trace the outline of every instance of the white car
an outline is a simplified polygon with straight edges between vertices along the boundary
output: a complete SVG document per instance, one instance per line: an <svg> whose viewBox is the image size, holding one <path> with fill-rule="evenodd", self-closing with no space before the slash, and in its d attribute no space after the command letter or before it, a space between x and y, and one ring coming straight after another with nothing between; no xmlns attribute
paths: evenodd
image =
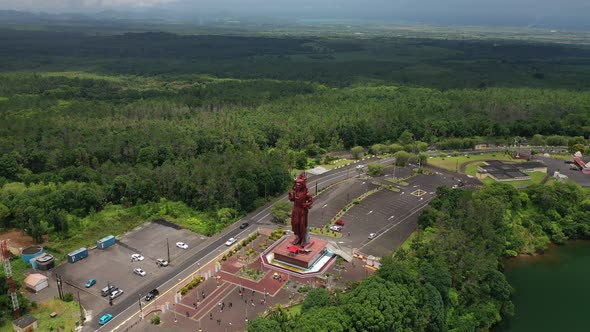
<svg viewBox="0 0 590 332"><path fill-rule="evenodd" d="M331 225L333 226L330 226L330 230L337 232L341 232L342 228L342 226L335 225Z"/></svg>
<svg viewBox="0 0 590 332"><path fill-rule="evenodd" d="M114 299L114 298L118 297L123 294L123 290L119 289L118 289L114 291L110 294L110 299Z"/></svg>
<svg viewBox="0 0 590 332"><path fill-rule="evenodd" d="M134 261L143 261L144 259L144 257L142 255L138 254L132 254L131 256L131 260Z"/></svg>
<svg viewBox="0 0 590 332"><path fill-rule="evenodd" d="M156 259L156 265L163 267L162 266L164 267L169 265L168 261L160 258Z"/></svg>
<svg viewBox="0 0 590 332"><path fill-rule="evenodd" d="M182 242L177 242L176 245L179 248L184 249L188 249L188 245L186 243Z"/></svg>
<svg viewBox="0 0 590 332"><path fill-rule="evenodd" d="M132 271L136 274L140 276L145 276L146 274L146 272L140 268L136 268Z"/></svg>
<svg viewBox="0 0 590 332"><path fill-rule="evenodd" d="M360 169L364 168L364 165L358 165L357 164L356 169Z"/></svg>
<svg viewBox="0 0 590 332"><path fill-rule="evenodd" d="M233 238L231 238L226 242L226 246L230 246L236 242L237 242L237 239L232 237Z"/></svg>
<svg viewBox="0 0 590 332"><path fill-rule="evenodd" d="M378 235L375 233L370 233L368 237L368 239L373 239Z"/></svg>

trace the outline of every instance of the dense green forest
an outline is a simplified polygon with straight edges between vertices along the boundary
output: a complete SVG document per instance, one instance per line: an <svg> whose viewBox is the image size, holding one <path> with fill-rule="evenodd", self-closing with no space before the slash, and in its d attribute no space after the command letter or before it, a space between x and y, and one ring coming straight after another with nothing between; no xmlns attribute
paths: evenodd
<svg viewBox="0 0 590 332"><path fill-rule="evenodd" d="M210 35L180 35L164 32L127 33L108 35L103 31L77 29L55 30L19 29L0 28L0 71L49 71L80 70L110 74L167 75L172 81L176 76L197 73L205 73L217 76L247 79L273 79L317 82L333 87L342 87L360 84L367 85L400 84L442 89L500 87L529 87L583 89L590 87L590 48L586 45L546 43L515 40L448 39L439 34L436 39L391 37L385 37L389 32L369 37L354 34L298 37L298 31L289 31L269 37L254 33L250 36L225 36L214 30L209 31Z"/></svg>
<svg viewBox="0 0 590 332"><path fill-rule="evenodd" d="M0 229L21 228L56 255L93 242L102 235L122 233L154 217L164 217L208 236L289 189L291 171L318 163L329 152L370 149L372 153L417 152L432 146L441 149L471 148L478 142L511 143L517 135L536 145L586 146L590 131L590 50L576 45L509 41L325 36L321 37L181 35L160 32L115 34L1 29L0 40ZM548 242L588 236L588 194L577 187L555 184L518 191L503 185L485 186L479 192L439 189L439 197L419 220L424 231L409 249L384 260L383 269L345 294L333 296L319 290L311 292L301 316L290 322L280 310L269 319L251 322L255 331L321 330L330 325L329 331L456 330L487 329L513 311L509 298L511 290L500 270L502 257L545 250Z"/></svg>
<svg viewBox="0 0 590 332"><path fill-rule="evenodd" d="M440 148L470 148L480 140L511 141L514 136L532 137L541 143L583 144L590 133L590 94L586 92L521 88L456 89L442 91L430 88L395 86L332 88L318 83L281 80L252 80L220 79L199 75L168 80L161 77L124 76L101 76L79 73L1 74L0 95L0 117L3 124L0 128L0 212L0 221L3 228L16 227L25 229L39 241L44 233L70 232L69 221L99 212L109 205L134 206L165 199L183 203L193 209L206 212L220 223L219 211L230 212L226 222L259 206L269 198L283 192L289 185L289 169L306 166L306 157L315 158L326 152L349 149L355 146L369 146L386 143L392 153L401 148L424 150L432 143ZM209 221L203 232L210 234L222 226ZM557 135L573 136L567 139Z"/></svg>
<svg viewBox="0 0 590 332"><path fill-rule="evenodd" d="M262 332L271 331L469 331L488 330L503 318L514 314L514 307L510 299L513 290L501 272L503 258L517 253L545 251L550 241L561 243L567 239L587 239L590 235L590 194L574 184L535 185L520 192L509 185L496 183L482 187L478 192L442 187L438 189L436 198L419 218L420 230L409 249L400 249L392 256L383 258L383 264L376 274L355 285L348 292L331 294L324 289L313 289L303 303L302 314L291 320L284 309L278 309L266 319L260 318L251 322L248 329Z"/></svg>

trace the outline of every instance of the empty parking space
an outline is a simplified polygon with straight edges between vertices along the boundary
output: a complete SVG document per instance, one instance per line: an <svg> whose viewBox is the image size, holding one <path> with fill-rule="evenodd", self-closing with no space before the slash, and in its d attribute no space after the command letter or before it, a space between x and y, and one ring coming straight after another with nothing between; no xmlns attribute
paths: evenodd
<svg viewBox="0 0 590 332"><path fill-rule="evenodd" d="M187 243L190 249L199 244L202 240L199 235L177 227L170 227L165 223L151 222L124 235L116 244L105 249L91 249L88 257L73 264L66 263L56 268L54 273L61 276L68 285L65 291L80 292L82 302L86 308L96 312L103 310L108 306L108 297L101 297L101 289L105 287L107 283L116 285L125 292L122 296L114 300L115 303L128 296L138 297L138 291L159 276L163 274L167 268L160 268L155 263L156 258L167 258L167 250L166 241L167 237L170 244L170 254L173 266L175 260L180 260L182 255L189 255L189 250L180 249L175 246L176 241L181 241ZM139 253L144 256L144 260L132 262L131 257L133 253ZM98 282L90 288L85 288L84 284L90 278L95 278ZM142 268L146 273L145 277L134 274L133 268Z"/></svg>
<svg viewBox="0 0 590 332"><path fill-rule="evenodd" d="M418 175L408 180L409 186L400 188L401 192L395 193L388 190L384 190L368 197L359 205L354 207L342 218L350 223L350 231L361 235L351 235L351 242L361 241L359 246L362 253L367 255L382 256L399 247L416 228L419 211L435 196L436 188L442 185L450 186L456 183L455 179L442 174L435 174L431 175ZM367 239L369 233L376 233L377 237L371 240Z"/></svg>
<svg viewBox="0 0 590 332"><path fill-rule="evenodd" d="M357 178L353 178L335 185L323 192L316 198L312 207L309 212L308 223L310 227L321 227L327 224L330 219L335 215L354 199L362 195L373 188L367 181L362 181Z"/></svg>
<svg viewBox="0 0 590 332"><path fill-rule="evenodd" d="M144 225L139 229L126 234L121 238L120 242L135 252L142 254L146 260L155 266L155 259L160 258L167 259L167 240L170 246L170 254L171 262L173 262L182 255L186 254L188 250L182 249L175 246L176 242L182 242L187 244L189 249L193 248L202 242L205 238L188 230L180 228L175 225L170 226L166 223L153 222Z"/></svg>

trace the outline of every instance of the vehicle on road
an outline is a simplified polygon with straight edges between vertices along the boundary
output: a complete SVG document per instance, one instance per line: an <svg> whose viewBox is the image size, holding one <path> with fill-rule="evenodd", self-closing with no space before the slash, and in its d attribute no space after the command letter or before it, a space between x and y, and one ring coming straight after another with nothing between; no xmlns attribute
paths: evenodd
<svg viewBox="0 0 590 332"><path fill-rule="evenodd" d="M340 219L336 221L335 224L336 225L340 226L344 226L345 222L341 219Z"/></svg>
<svg viewBox="0 0 590 332"><path fill-rule="evenodd" d="M363 169L364 167L364 165L358 165L357 164L356 169Z"/></svg>
<svg viewBox="0 0 590 332"><path fill-rule="evenodd" d="M166 260L159 258L157 259L156 260L156 264L161 267L164 267L169 265L169 262Z"/></svg>
<svg viewBox="0 0 590 332"><path fill-rule="evenodd" d="M188 249L188 245L186 243L182 242L177 242L176 245L179 248L184 249Z"/></svg>
<svg viewBox="0 0 590 332"><path fill-rule="evenodd" d="M573 166L574 167L570 167L570 170L578 171L581 170L577 167Z"/></svg>
<svg viewBox="0 0 590 332"><path fill-rule="evenodd" d="M244 229L248 227L249 225L249 223L247 222L245 222L241 224L239 228L242 229Z"/></svg>
<svg viewBox="0 0 590 332"><path fill-rule="evenodd" d="M370 233L368 237L368 239L373 239L378 235L375 233Z"/></svg>
<svg viewBox="0 0 590 332"><path fill-rule="evenodd" d="M92 278L91 278L85 283L85 287L88 288L89 288L96 284L96 279Z"/></svg>
<svg viewBox="0 0 590 332"><path fill-rule="evenodd" d="M101 290L101 295L104 297L110 294L118 289L118 287L114 285L110 285L105 287Z"/></svg>
<svg viewBox="0 0 590 332"><path fill-rule="evenodd" d="M330 226L330 230L337 232L341 232L342 228L342 226L335 225L331 225L333 226Z"/></svg>
<svg viewBox="0 0 590 332"><path fill-rule="evenodd" d="M114 291L110 294L110 299L114 299L122 295L123 294L123 290L119 289L118 289Z"/></svg>
<svg viewBox="0 0 590 332"><path fill-rule="evenodd" d="M138 254L132 254L131 257L131 261L143 261L144 259L144 257L142 255Z"/></svg>
<svg viewBox="0 0 590 332"><path fill-rule="evenodd" d="M113 315L111 314L104 314L99 320L99 325L103 325L110 321L113 317Z"/></svg>
<svg viewBox="0 0 590 332"><path fill-rule="evenodd" d="M132 271L136 274L140 276L145 276L146 274L146 272L140 268L136 268Z"/></svg>
<svg viewBox="0 0 590 332"><path fill-rule="evenodd" d="M149 292L148 292L144 298L146 301L150 301L159 295L159 291L156 289L154 289Z"/></svg>
<svg viewBox="0 0 590 332"><path fill-rule="evenodd" d="M233 238L230 238L226 243L225 242L226 246L230 246L234 244L236 241L237 243L237 239L232 237Z"/></svg>

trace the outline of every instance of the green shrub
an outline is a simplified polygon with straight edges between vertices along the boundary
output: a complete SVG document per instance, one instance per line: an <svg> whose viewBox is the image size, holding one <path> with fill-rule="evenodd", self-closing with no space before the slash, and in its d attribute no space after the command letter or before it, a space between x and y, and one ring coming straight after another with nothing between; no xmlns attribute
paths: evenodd
<svg viewBox="0 0 590 332"><path fill-rule="evenodd" d="M160 316L158 315L156 315L151 318L151 324L158 325L160 324Z"/></svg>
<svg viewBox="0 0 590 332"><path fill-rule="evenodd" d="M64 302L72 302L74 298L73 293L69 292L68 292L64 294L63 299Z"/></svg>

